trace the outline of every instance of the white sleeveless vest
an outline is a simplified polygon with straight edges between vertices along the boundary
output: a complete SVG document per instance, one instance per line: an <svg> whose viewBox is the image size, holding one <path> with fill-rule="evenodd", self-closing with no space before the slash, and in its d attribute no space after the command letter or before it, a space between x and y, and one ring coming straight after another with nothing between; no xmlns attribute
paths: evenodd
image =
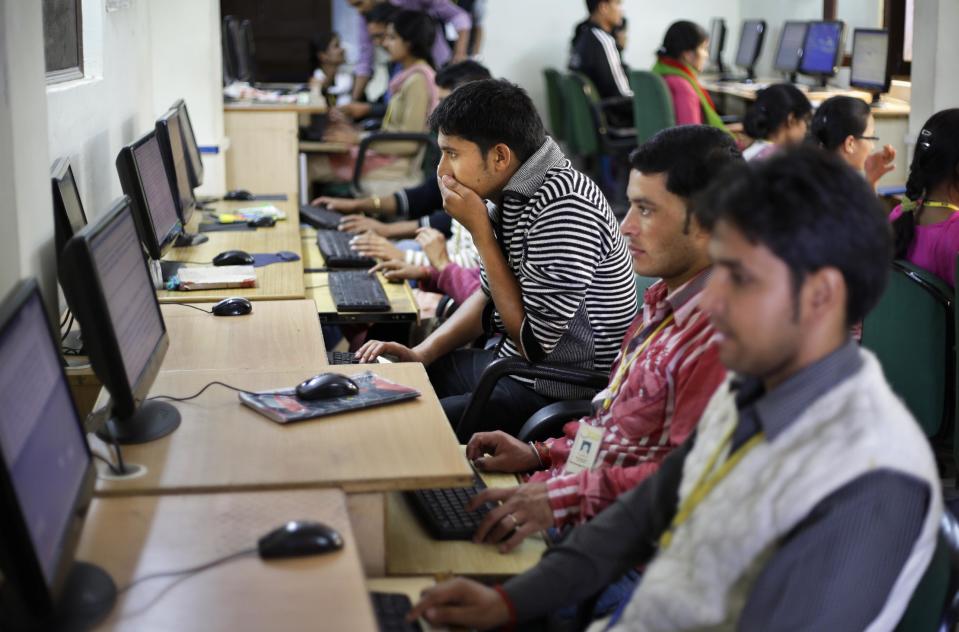
<svg viewBox="0 0 959 632"><path fill-rule="evenodd" d="M920 535L885 604L867 631L892 630L897 624L934 552L942 506L938 475L929 445L910 413L891 391L873 354L860 349L864 362L859 371L813 402L798 419L771 443L763 440L704 498L686 522L675 529L670 546L655 556L614 631L734 630L740 613L768 555L775 550L776 542L806 517L816 504L855 478L877 468L892 469L929 482L932 499ZM710 459L739 418L729 378L709 402L698 427L696 443L685 461L680 489L680 503L689 495Z"/></svg>

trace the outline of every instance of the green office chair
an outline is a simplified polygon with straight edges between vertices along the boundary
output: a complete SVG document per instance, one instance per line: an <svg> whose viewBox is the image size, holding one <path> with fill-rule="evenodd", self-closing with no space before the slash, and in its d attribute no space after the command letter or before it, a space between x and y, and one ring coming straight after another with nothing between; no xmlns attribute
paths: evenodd
<svg viewBox="0 0 959 632"><path fill-rule="evenodd" d="M894 632L949 632L954 630L959 613L959 532L959 525L954 517L946 510L941 521L936 550L899 623Z"/></svg>
<svg viewBox="0 0 959 632"><path fill-rule="evenodd" d="M905 261L898 260L893 263L888 286L879 303L863 321L862 346L874 352L879 360L887 380L917 420L928 438L932 438L951 429L955 408L955 332L954 291L939 278L931 273Z"/></svg>
<svg viewBox="0 0 959 632"><path fill-rule="evenodd" d="M649 71L631 70L629 74L629 82L633 95L634 126L636 130L636 140L640 145L658 132L676 125L675 116L672 100L665 81L658 75Z"/></svg>
<svg viewBox="0 0 959 632"><path fill-rule="evenodd" d="M635 131L631 128L613 128L608 125L601 106L597 90L591 80L579 73L569 73L563 77L563 94L567 111L567 141L573 153L587 160L603 155L625 154L636 146Z"/></svg>
<svg viewBox="0 0 959 632"><path fill-rule="evenodd" d="M566 142L566 115L563 96L562 77L560 72L554 68L545 68L543 72L545 82L548 105L549 125L552 136L557 142Z"/></svg>

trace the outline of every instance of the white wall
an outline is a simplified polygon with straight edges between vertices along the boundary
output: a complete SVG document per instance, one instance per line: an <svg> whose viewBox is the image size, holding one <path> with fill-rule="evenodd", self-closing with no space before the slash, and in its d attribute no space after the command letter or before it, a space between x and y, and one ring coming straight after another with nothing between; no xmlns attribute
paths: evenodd
<svg viewBox="0 0 959 632"><path fill-rule="evenodd" d="M573 27L586 17L585 1L581 0L488 0L485 28L488 35L482 49L482 59L495 76L506 78L527 88L542 114L546 112L545 90L542 69L550 66L562 69L566 67ZM623 60L635 68L648 69L654 62L654 52L661 44L663 35L669 24L678 19L688 19L708 28L711 17L724 17L728 24L738 24L740 20L740 0L671 0L661 3L648 0L623 0L624 11L629 23L628 41Z"/></svg>
<svg viewBox="0 0 959 632"><path fill-rule="evenodd" d="M53 250L53 224L49 174L49 159L45 142L47 121L44 94L44 72L41 3L18 0L0 0L0 201L0 295L5 294L18 280L31 276L38 277L49 309L54 307L55 281Z"/></svg>
<svg viewBox="0 0 959 632"><path fill-rule="evenodd" d="M959 25L959 3L955 0L923 0L915 3L914 24L915 34L913 47L912 78L912 93L909 142L910 146L914 145L915 139L924 122L934 113L943 109L959 107L959 85L956 81L956 62L959 58L959 39L955 36Z"/></svg>

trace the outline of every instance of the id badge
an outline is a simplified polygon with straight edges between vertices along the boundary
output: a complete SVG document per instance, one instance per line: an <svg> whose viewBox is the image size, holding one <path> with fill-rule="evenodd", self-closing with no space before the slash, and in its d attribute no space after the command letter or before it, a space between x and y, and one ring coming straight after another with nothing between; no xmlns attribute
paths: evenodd
<svg viewBox="0 0 959 632"><path fill-rule="evenodd" d="M564 468L564 473L572 474L591 469L596 461L598 455L605 430L601 427L597 427L581 423L578 430L570 453Z"/></svg>

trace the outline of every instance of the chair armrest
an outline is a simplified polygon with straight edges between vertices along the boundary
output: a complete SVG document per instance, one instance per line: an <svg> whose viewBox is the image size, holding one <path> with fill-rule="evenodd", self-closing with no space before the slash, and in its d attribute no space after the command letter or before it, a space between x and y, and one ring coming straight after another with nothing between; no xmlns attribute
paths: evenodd
<svg viewBox="0 0 959 632"><path fill-rule="evenodd" d="M431 134L424 132L376 132L363 137L359 143L358 154L354 167L353 177L351 185L355 192L362 191L360 184L366 154L370 146L378 142L397 141L411 141L426 145L438 152L439 148L436 141Z"/></svg>
<svg viewBox="0 0 959 632"><path fill-rule="evenodd" d="M456 433L461 441L468 441L478 426L486 404L499 380L504 377L511 376L546 379L599 390L606 387L610 376L605 372L541 363L532 363L520 357L498 358L488 365L473 392L468 406L456 427Z"/></svg>
<svg viewBox="0 0 959 632"><path fill-rule="evenodd" d="M593 413L592 402L588 400L567 400L555 402L546 406L535 413L528 419L517 434L517 438L524 442L544 440L548 438L561 436L563 427L566 423L583 417Z"/></svg>

